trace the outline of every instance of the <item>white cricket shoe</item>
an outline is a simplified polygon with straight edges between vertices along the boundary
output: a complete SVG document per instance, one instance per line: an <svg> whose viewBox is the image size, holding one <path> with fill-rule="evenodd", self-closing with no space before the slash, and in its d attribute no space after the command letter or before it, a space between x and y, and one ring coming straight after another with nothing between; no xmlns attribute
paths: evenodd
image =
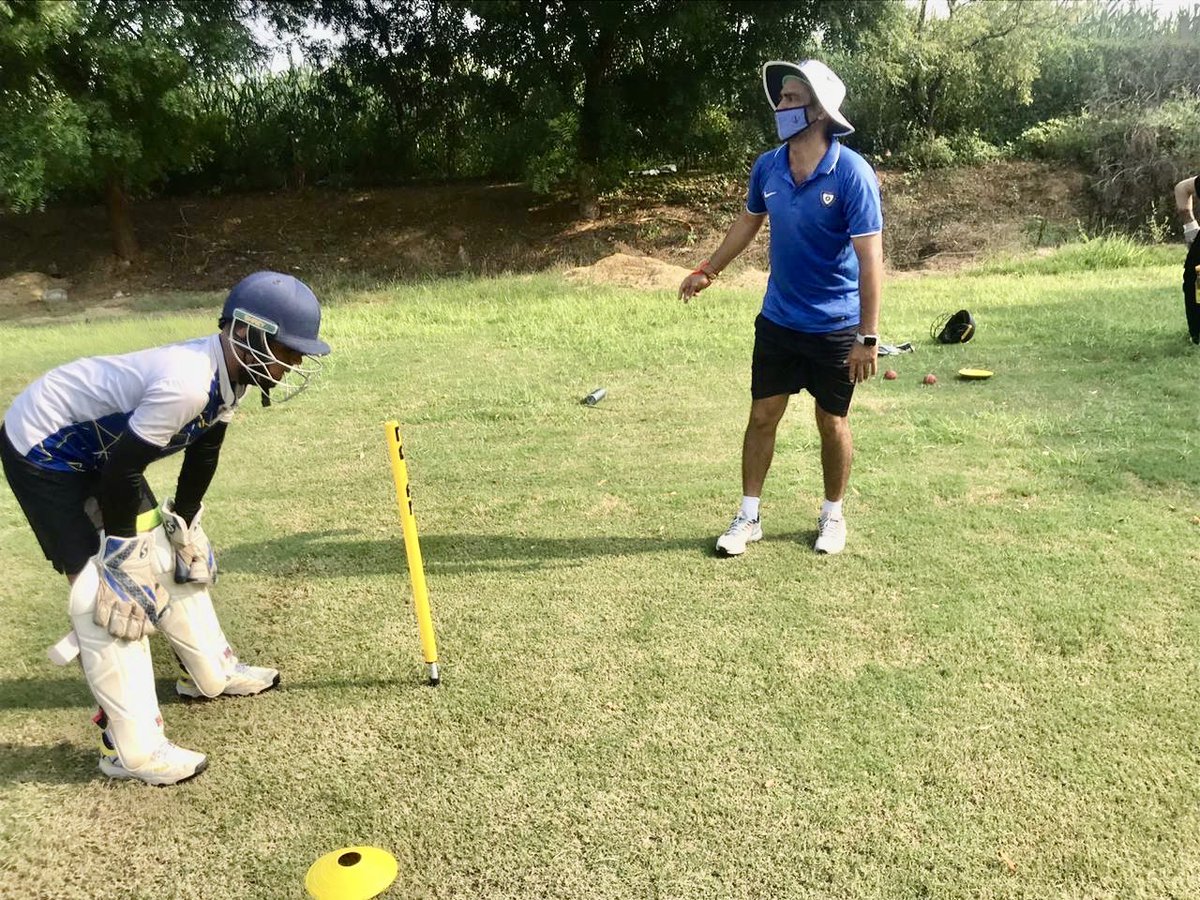
<svg viewBox="0 0 1200 900"><path fill-rule="evenodd" d="M821 514L818 520L818 536L814 544L814 550L820 554L836 554L842 552L845 546L847 534L845 519L841 517L835 517L831 515Z"/></svg>
<svg viewBox="0 0 1200 900"><path fill-rule="evenodd" d="M732 521L726 532L719 537L716 542L716 553L720 556L737 556L744 553L748 543L762 540L763 533L759 519L749 520L739 511Z"/></svg>
<svg viewBox="0 0 1200 900"><path fill-rule="evenodd" d="M104 749L99 761L99 768L107 776L114 779L139 780L148 784L160 786L176 784L196 776L207 768L207 759L205 755L178 746L165 739L144 765L135 770L126 769L115 752Z"/></svg>
<svg viewBox="0 0 1200 900"><path fill-rule="evenodd" d="M261 693L278 685L281 677L279 671L273 668L253 666L238 662L235 666L219 696L249 696ZM183 674L176 682L176 690L179 695L188 698L207 699L188 674Z"/></svg>

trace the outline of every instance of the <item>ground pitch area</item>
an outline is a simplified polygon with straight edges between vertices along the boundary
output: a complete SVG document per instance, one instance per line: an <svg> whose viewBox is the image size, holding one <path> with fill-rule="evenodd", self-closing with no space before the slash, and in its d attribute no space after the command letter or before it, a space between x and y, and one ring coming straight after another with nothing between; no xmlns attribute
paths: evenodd
<svg viewBox="0 0 1200 900"><path fill-rule="evenodd" d="M77 668L53 669L44 652L66 629L64 586L43 561L10 493L0 489L0 559L0 896L140 898L302 897L305 869L327 851L358 843L386 848L400 860L392 898L612 898L1183 897L1200 895L1200 354L1185 339L1177 263L1095 270L1094 256L1070 254L957 275L898 278L887 283L882 341L916 343L916 353L882 361L900 377L860 388L853 411L856 445L845 554L823 559L810 551L821 492L811 400L799 398L784 420L762 510L766 539L737 560L714 559L711 546L736 509L756 294L715 287L685 308L671 294L568 285L556 275L331 292L325 322L335 353L318 387L269 411L251 401L230 430L204 518L224 574L214 593L226 630L243 659L280 667L282 687L260 698L185 704L174 699L170 651L154 638L162 710L172 739L210 754L210 769L193 782L167 790L106 781L97 773L89 696ZM207 332L219 297L202 309L0 328L0 397L4 403L45 368L81 355L120 352ZM401 421L442 663L442 686L426 688L382 423ZM927 339L930 320L964 306L977 317L979 336L967 346L939 347ZM171 492L178 461L150 469L159 495ZM987 382L955 379L964 366L995 371ZM599 386L609 394L592 409L578 401Z"/></svg>

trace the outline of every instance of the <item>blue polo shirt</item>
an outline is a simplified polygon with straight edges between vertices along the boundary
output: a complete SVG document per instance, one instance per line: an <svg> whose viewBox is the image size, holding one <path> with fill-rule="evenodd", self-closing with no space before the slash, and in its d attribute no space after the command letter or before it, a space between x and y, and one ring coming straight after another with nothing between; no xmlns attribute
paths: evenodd
<svg viewBox="0 0 1200 900"><path fill-rule="evenodd" d="M760 155L751 171L746 208L753 215L770 215L770 273L762 310L764 317L779 325L808 333L825 333L857 325L860 321L859 264L850 238L882 232L883 222L878 182L872 167L858 154L835 139L813 173L801 185L796 185L790 171L786 144Z"/></svg>

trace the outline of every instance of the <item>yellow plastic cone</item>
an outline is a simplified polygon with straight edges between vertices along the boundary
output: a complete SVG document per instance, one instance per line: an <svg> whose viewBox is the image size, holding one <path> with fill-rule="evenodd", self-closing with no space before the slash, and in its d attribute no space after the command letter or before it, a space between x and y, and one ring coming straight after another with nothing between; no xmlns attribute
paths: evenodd
<svg viewBox="0 0 1200 900"><path fill-rule="evenodd" d="M355 846L334 851L319 858L309 869L305 878L305 886L310 896L318 900L369 900L386 890L396 878L398 873L398 863L394 856L382 849L364 846Z"/></svg>

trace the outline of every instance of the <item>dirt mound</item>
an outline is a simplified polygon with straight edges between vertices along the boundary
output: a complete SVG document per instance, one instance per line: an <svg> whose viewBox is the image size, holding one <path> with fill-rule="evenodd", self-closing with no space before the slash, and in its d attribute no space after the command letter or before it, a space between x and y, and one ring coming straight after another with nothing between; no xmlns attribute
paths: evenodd
<svg viewBox="0 0 1200 900"><path fill-rule="evenodd" d="M66 302L70 280L58 278L39 272L18 272L6 277L0 277L0 312L18 311L35 309L58 302Z"/></svg>
<svg viewBox="0 0 1200 900"><path fill-rule="evenodd" d="M612 284L643 289L675 291L689 273L689 269L645 256L634 256L619 252L603 258L589 266L572 268L564 274L570 281L600 284Z"/></svg>
<svg viewBox="0 0 1200 900"><path fill-rule="evenodd" d="M572 268L564 274L567 279L576 282L599 284L613 284L646 290L662 290L674 293L691 270L686 267L674 265L649 256L635 256L621 251L599 260L592 265ZM747 268L724 275L719 282L720 286L759 291L764 290L768 276L766 272L755 268Z"/></svg>

